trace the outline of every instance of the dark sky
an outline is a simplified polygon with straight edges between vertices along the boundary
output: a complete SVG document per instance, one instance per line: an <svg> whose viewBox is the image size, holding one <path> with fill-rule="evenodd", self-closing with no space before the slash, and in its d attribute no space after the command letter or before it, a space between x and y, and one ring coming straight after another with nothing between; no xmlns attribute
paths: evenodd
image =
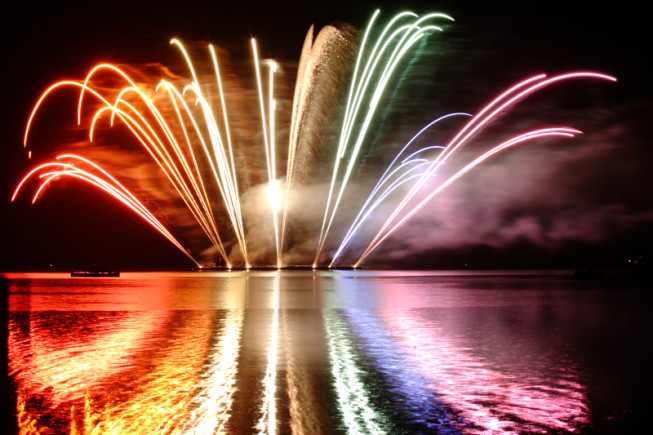
<svg viewBox="0 0 653 435"><path fill-rule="evenodd" d="M539 72L556 73L578 68L597 70L617 76L620 82L600 89L600 96L587 101L600 106L601 117L590 116L597 130L611 123L612 133L595 136L611 143L603 148L606 155L579 162L579 173L585 162L609 165L609 169L598 169L578 183L577 194L592 198L587 214L599 210L619 210L597 225L603 237L588 238L572 232L562 243L541 243L521 236L501 243L489 243L482 237L463 243L436 243L416 249L407 249L405 255L387 255L375 264L428 267L456 267L468 262L478 267L577 267L585 265L619 265L635 255L650 255L653 237L650 164L653 160L650 144L652 99L650 42L645 13L630 2L621 2L609 9L573 2L390 2L355 2L338 0L294 6L291 2L238 2L227 6L220 2L103 2L40 6L19 2L17 11L3 17L3 105L0 185L1 243L0 270L63 269L82 264L116 266L126 269L188 268L193 265L170 244L120 206L98 199L90 189L77 186L54 191L34 207L25 199L13 204L8 201L17 182L35 162L26 160L21 144L25 122L36 99L49 84L64 78L82 78L89 68L100 61L130 64L178 62L178 54L167 45L172 36L188 41L207 41L228 47L234 57L247 48L248 38L255 35L265 56L292 62L297 60L307 28L313 23L318 28L340 19L362 29L376 7L381 7L385 18L405 8L418 12L441 11L452 15L457 21L441 35L452 55L443 61L443 77L452 78L437 89L447 102L460 93L460 107L450 109L474 111L498 90L527 75ZM74 122L74 109L64 105L45 114L41 136L56 135L56 124ZM529 207L544 207L547 214L555 210L539 203ZM429 219L419 218L421 226Z"/></svg>

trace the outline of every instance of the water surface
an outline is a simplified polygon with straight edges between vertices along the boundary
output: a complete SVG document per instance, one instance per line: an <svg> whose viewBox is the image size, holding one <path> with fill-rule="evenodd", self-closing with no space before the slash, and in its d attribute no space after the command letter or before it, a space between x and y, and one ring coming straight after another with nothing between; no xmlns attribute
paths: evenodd
<svg viewBox="0 0 653 435"><path fill-rule="evenodd" d="M203 273L125 273L119 278L72 278L63 274L4 274L8 295L8 371L16 429L29 433L380 433L615 433L636 429L648 411L648 390L651 384L649 349L652 329L649 293L631 289L626 280L618 286L574 281L568 274L332 271L236 271Z"/></svg>

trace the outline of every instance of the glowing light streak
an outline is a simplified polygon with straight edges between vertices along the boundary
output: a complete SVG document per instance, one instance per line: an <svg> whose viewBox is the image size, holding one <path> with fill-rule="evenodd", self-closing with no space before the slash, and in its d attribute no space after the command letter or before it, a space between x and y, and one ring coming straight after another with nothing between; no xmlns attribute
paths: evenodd
<svg viewBox="0 0 653 435"><path fill-rule="evenodd" d="M259 434L276 434L277 430L277 418L276 413L277 409L276 398L277 363L278 355L279 315L279 276L277 275L274 281L274 286L272 298L272 304L273 316L267 350L267 364L266 373L262 383L264 391L263 402L260 409L261 416L255 428Z"/></svg>
<svg viewBox="0 0 653 435"><path fill-rule="evenodd" d="M410 12L405 12L395 16L384 29L376 43L369 57L358 82L357 69L363 54L363 48L359 53L359 57L352 82L352 90L356 89L353 98L348 99L348 103L340 139L324 216L314 262L318 261L326 240L327 235L335 217L336 212L345 190L368 129L382 95L392 74L395 70L399 62L412 46L418 40L427 32L441 29L435 26L419 26L425 21L436 18L454 19L444 14L430 14L416 20L413 24L401 26L390 33L394 25L402 18L406 16L418 17ZM358 126L358 134L356 140L352 146L339 191L333 200L336 181L340 172L340 159L344 159L350 144L350 137L353 133L353 127L362 105L363 97L367 95L367 89L379 65L382 69L380 79L376 82L372 92L364 119ZM387 60L382 58L391 47L395 47ZM377 15L376 13L368 26L367 35ZM392 45L393 41L401 35L399 41ZM386 37L387 32L391 34Z"/></svg>
<svg viewBox="0 0 653 435"><path fill-rule="evenodd" d="M273 227L274 225L277 260L277 266L281 268L281 252L278 216L281 203L278 182L276 178L276 161L275 138L275 128L274 115L276 107L276 102L273 97L273 78L276 71L276 62L270 62L269 85L270 139L270 170L271 176L269 186L273 189L274 195L272 207Z"/></svg>
<svg viewBox="0 0 653 435"><path fill-rule="evenodd" d="M415 206L400 220L389 230L375 242L371 243L354 265L357 266L380 244L416 213L429 201L459 178L484 161L495 154L512 146L519 144L528 140L549 136L574 137L574 134L581 134L579 130L568 128L550 128L546 129L536 130L515 137L493 148L475 159L446 180Z"/></svg>
<svg viewBox="0 0 653 435"><path fill-rule="evenodd" d="M93 162L76 155L61 155L56 159L66 159L77 160L90 166L91 171L98 171L99 175L76 167L73 163L61 163L55 162L43 164L30 171L21 181L12 195L12 202L16 198L24 184L35 174L40 173L39 177L45 179L36 191L31 203L36 201L47 184L62 176L69 176L79 179L99 188L109 194L132 210L172 243L199 267L199 264L192 256L151 212L128 190L113 177Z"/></svg>
<svg viewBox="0 0 653 435"><path fill-rule="evenodd" d="M119 75L127 81L131 86L133 88L137 89L138 87L135 83L130 77L119 68L113 65L109 64L99 64L92 68L87 75L81 87L79 100L78 101L77 120L77 124L81 126L81 121L82 109L83 105L82 103L85 90L90 89L88 84L91 80L92 76L98 71L102 69L108 69L113 71Z"/></svg>
<svg viewBox="0 0 653 435"><path fill-rule="evenodd" d="M27 121L23 138L23 146L27 148L27 142L30 130L36 114L48 95L58 88L65 86L73 86L88 90L95 96L101 100L107 105L111 104L98 93L92 89L87 87L83 84L75 81L67 80L63 80L52 85L43 92L35 104Z"/></svg>
<svg viewBox="0 0 653 435"><path fill-rule="evenodd" d="M276 62L270 62L269 83L269 105L268 109L269 113L269 135L266 119L266 113L263 94L262 82L256 43L254 38L251 41L255 67L262 125L266 155L267 167L269 184L268 188L271 193L275 189L274 185L276 181L276 167L275 152L274 129L274 118L275 102L273 96L273 76L276 69ZM278 210L274 206L272 212L277 260L277 264L281 265L280 252L280 240L278 220Z"/></svg>
<svg viewBox="0 0 653 435"><path fill-rule="evenodd" d="M240 208L240 202L238 198L238 186L236 174L236 169L233 157L233 151L226 106L222 84L222 82L218 66L217 57L212 45L209 45L209 47L212 57L221 100L224 124L229 150L229 154L231 166L231 172L233 175L233 191L236 196L237 201L235 202L236 210L236 216L239 217L239 230L241 235L243 247L245 247L245 261L247 262L245 239L242 218L242 214Z"/></svg>
<svg viewBox="0 0 653 435"><path fill-rule="evenodd" d="M212 57L214 68L216 72L216 79L218 86L222 108L224 122L224 126L226 133L227 141L229 149L229 153L231 164L232 172L236 174L236 170L233 158L233 151L230 132L225 99L224 94L220 72L219 70L217 56L214 49L210 43L209 48ZM234 184L237 188L237 181L234 177Z"/></svg>
<svg viewBox="0 0 653 435"><path fill-rule="evenodd" d="M402 217L400 224L393 226L392 230L387 230L411 200L426 182L451 155L465 144L467 140L495 117L499 113L518 101L540 89L557 82L574 78L596 78L611 81L617 81L613 76L591 72L575 72L558 75L545 80L546 75L538 75L523 81L512 87L498 97L489 104L463 128L436 158L433 162L431 168L425 172L422 179L418 181L386 220L361 257L355 264L359 266L361 261L396 229L400 225L407 219ZM527 88L519 92L523 87ZM413 212L407 214L413 216Z"/></svg>

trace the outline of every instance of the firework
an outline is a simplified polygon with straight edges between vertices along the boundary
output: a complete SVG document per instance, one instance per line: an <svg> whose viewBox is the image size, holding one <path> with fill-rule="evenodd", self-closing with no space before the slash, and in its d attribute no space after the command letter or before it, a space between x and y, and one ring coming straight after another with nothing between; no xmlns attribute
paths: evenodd
<svg viewBox="0 0 653 435"><path fill-rule="evenodd" d="M515 135L476 157L433 187L429 187L444 165L477 134L504 112L534 93L555 84L577 78L616 81L614 77L593 72L575 72L548 77L543 74L531 77L507 89L476 114L454 113L439 117L424 127L401 147L373 187L335 249L328 248L335 237L331 231L362 152L368 144L368 134L376 118L383 97L393 86L392 77L402 69L403 59L415 55L416 43L443 30L440 24L454 21L446 14L436 13L419 16L411 12L396 14L374 38L379 11L375 11L362 36L351 75L342 118L327 120L339 128L333 150L329 187L324 199L324 212L312 238L315 245L313 265L337 265L360 231L362 225L368 223L382 204L391 211L371 239L363 245L364 249L353 266L357 267L375 250L429 201L461 177L494 155L514 146L543 137L574 137L582 132L567 126L542 127ZM28 119L24 142L25 148L36 115L45 99L56 90L65 87L78 88L77 125L87 122L88 141L92 143L102 122L124 125L158 167L226 266L231 268L235 260L249 269L252 257L248 247L252 243L242 199L246 189L238 182L243 168L235 163L236 145L232 137L231 119L216 50L208 44L217 97L200 81L191 57L181 42L175 39L170 42L180 50L190 75L182 87L162 79L150 93L116 65L102 64L93 67L83 81L66 80L54 84L41 95ZM260 61L256 40L251 41L261 135L260 153L265 155L267 179L264 184L267 203L259 205L271 222L277 268L286 266L284 254L297 175L303 135L319 82L316 78L331 59L337 39L347 39L330 25L313 38L313 27L307 34L299 64L290 118L285 178L278 178L279 154L275 86L276 61ZM28 173L16 188L12 201L30 180L38 179L33 202L55 181L69 177L87 182L124 204L170 241L200 268L202 263L186 248L140 199L97 163L79 155L63 154L54 161L41 164ZM446 145L416 146L418 137L446 119L461 119L470 118ZM122 85L108 89L96 78L100 72L112 74ZM234 238L238 253L228 252L228 241ZM327 150L332 144L320 144ZM266 65L268 78L264 79Z"/></svg>

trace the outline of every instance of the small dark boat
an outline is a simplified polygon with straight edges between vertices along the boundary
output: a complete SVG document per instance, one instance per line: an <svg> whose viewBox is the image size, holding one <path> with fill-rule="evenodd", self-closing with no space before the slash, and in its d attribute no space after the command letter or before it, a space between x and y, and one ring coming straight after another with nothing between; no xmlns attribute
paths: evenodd
<svg viewBox="0 0 653 435"><path fill-rule="evenodd" d="M119 277L121 273L117 270L106 270L95 268L76 268L71 270L71 277Z"/></svg>

